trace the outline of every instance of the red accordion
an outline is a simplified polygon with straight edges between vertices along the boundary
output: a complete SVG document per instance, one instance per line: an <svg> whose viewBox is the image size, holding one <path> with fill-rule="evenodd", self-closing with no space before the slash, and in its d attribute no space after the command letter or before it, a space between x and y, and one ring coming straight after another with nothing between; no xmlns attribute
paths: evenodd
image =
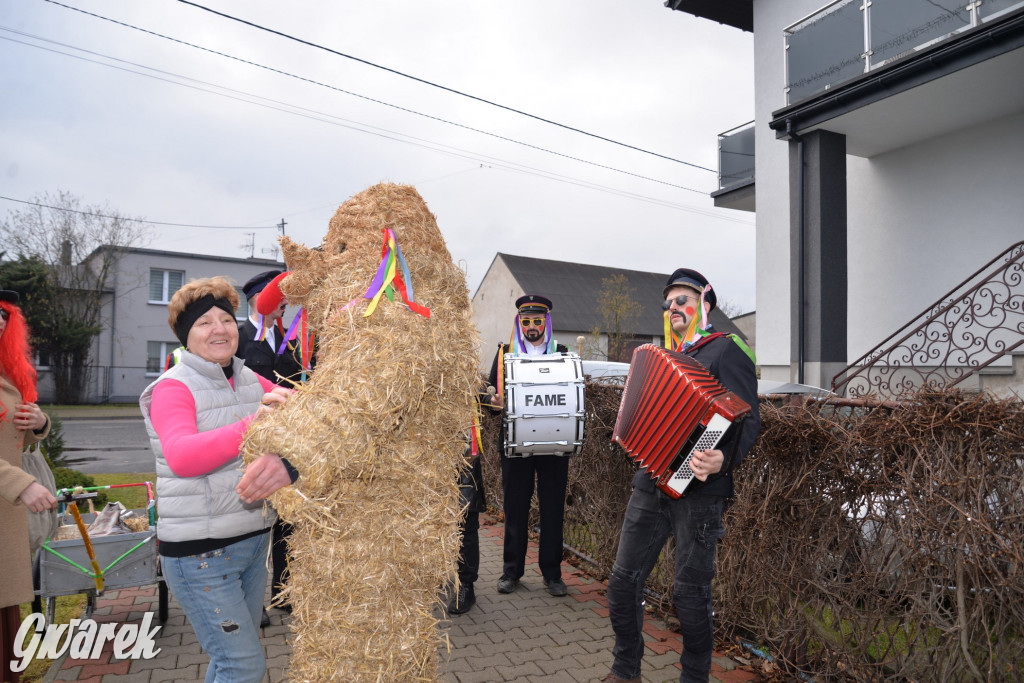
<svg viewBox="0 0 1024 683"><path fill-rule="evenodd" d="M694 476L689 464L694 451L713 449L736 429L752 410L746 402L725 388L698 362L691 357L647 343L634 350L612 438L638 463L646 468L660 489L673 498L680 498Z"/></svg>

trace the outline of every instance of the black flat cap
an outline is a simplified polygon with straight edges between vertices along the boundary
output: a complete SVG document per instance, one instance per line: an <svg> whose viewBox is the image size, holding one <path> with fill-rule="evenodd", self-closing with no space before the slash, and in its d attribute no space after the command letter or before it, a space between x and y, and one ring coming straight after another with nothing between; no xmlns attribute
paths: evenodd
<svg viewBox="0 0 1024 683"><path fill-rule="evenodd" d="M532 312L545 313L553 309L552 301L544 296L529 294L518 298L515 303L519 312L534 313Z"/></svg>
<svg viewBox="0 0 1024 683"><path fill-rule="evenodd" d="M15 304L18 304L20 300L20 297L18 293L12 290L0 290L0 301L4 301Z"/></svg>
<svg viewBox="0 0 1024 683"><path fill-rule="evenodd" d="M249 279L243 286L243 292L246 299L250 299L260 293L276 276L280 275L284 271L278 270L270 270L258 274Z"/></svg>
<svg viewBox="0 0 1024 683"><path fill-rule="evenodd" d="M705 287L709 286L708 280L698 271L686 268L679 268L673 272L669 278L663 291L663 297L667 296L669 289L675 286L684 286L692 288L699 292L703 292ZM716 306L717 297L713 289L714 288L710 288L705 295L705 299L711 306L712 311Z"/></svg>

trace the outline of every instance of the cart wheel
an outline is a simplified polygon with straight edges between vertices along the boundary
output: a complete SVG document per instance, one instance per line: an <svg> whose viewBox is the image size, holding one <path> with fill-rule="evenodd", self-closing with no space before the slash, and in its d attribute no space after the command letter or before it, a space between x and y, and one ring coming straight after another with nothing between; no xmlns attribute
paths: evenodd
<svg viewBox="0 0 1024 683"><path fill-rule="evenodd" d="M161 580L158 583L158 593L159 619L161 623L165 623L168 618L169 609L168 604L168 589L165 581Z"/></svg>

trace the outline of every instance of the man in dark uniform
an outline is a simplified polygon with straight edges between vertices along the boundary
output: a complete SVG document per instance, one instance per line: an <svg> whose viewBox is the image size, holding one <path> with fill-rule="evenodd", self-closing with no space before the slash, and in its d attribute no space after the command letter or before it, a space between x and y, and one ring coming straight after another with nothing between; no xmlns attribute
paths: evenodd
<svg viewBox="0 0 1024 683"><path fill-rule="evenodd" d="M470 434L469 441L464 455L470 467L462 472L459 483L460 491L460 503L465 508L461 522L463 532L457 567L459 586L448 602L447 610L450 615L457 615L467 613L476 602L475 597L474 584L479 576L480 557L479 544L479 515L485 504L484 482L481 463L481 448L476 438L477 429L475 425Z"/></svg>
<svg viewBox="0 0 1024 683"><path fill-rule="evenodd" d="M719 444L719 449L695 452L690 464L695 477L680 499L673 499L659 489L643 467L633 478L633 490L623 521L616 559L608 580L607 596L611 623L615 636L612 670L602 681L609 683L639 683L643 650L643 587L670 533L675 539L674 604L683 638L680 682L708 681L713 647L712 590L716 544L725 535L722 519L726 500L734 495L732 472L751 449L760 427L754 360L730 337L696 325L714 309L717 297L706 278L695 270L680 268L671 275L662 293L672 329L682 337L678 350L699 361L722 385L748 403L753 410L738 433L734 457L728 461L724 454L733 452L734 443Z"/></svg>
<svg viewBox="0 0 1024 683"><path fill-rule="evenodd" d="M534 455L527 457L507 457L503 454L501 459L505 522L504 527L503 572L496 588L501 594L515 591L523 574L528 543L528 523L535 478L540 514L539 565L547 591L555 597L567 596L567 589L561 578L564 506L568 480L569 457L561 455ZM540 355L555 352L567 352L567 347L553 344L550 315L553 305L548 298L537 295L524 295L515 302L518 311L512 345L505 344L501 346L490 371L489 385L498 387L498 372L505 372L501 357L506 353ZM503 398L499 393L490 395L490 406L496 410L503 409ZM504 454L504 424L498 446Z"/></svg>
<svg viewBox="0 0 1024 683"><path fill-rule="evenodd" d="M278 353L284 334L281 321L287 302L283 300L280 306L267 316L260 316L256 309L256 298L270 282L283 272L277 269L260 273L249 279L243 286L243 293L247 299L250 315L248 319L238 325L238 346L235 355L243 360L244 364L255 372L278 385L290 388L301 379L302 367L296 356L296 348L293 342L286 344L282 353ZM287 578L287 539L293 527L279 519L272 526L272 549L271 596L274 601L282 589ZM264 609L262 624L265 628L270 623L269 616ZM281 608L290 610L289 603L282 603ZM262 332L263 339L258 339Z"/></svg>
<svg viewBox="0 0 1024 683"><path fill-rule="evenodd" d="M267 379L281 386L292 387L301 377L302 368L296 357L295 342L289 342L282 353L278 353L284 333L281 321L287 302L283 300L280 306L262 319L256 310L256 298L273 279L282 273L279 269L263 272L249 279L243 286L243 292L249 304L250 317L238 325L238 346L235 355L243 360L246 366ZM259 339L260 333L265 329L263 340Z"/></svg>

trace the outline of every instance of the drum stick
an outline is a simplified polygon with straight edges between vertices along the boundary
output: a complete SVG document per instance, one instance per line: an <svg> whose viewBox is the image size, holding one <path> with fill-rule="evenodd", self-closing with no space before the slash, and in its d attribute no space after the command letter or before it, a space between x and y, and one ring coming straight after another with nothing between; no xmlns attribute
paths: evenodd
<svg viewBox="0 0 1024 683"><path fill-rule="evenodd" d="M578 353L582 358L582 353L583 345L585 341L585 337L582 335L576 337Z"/></svg>

